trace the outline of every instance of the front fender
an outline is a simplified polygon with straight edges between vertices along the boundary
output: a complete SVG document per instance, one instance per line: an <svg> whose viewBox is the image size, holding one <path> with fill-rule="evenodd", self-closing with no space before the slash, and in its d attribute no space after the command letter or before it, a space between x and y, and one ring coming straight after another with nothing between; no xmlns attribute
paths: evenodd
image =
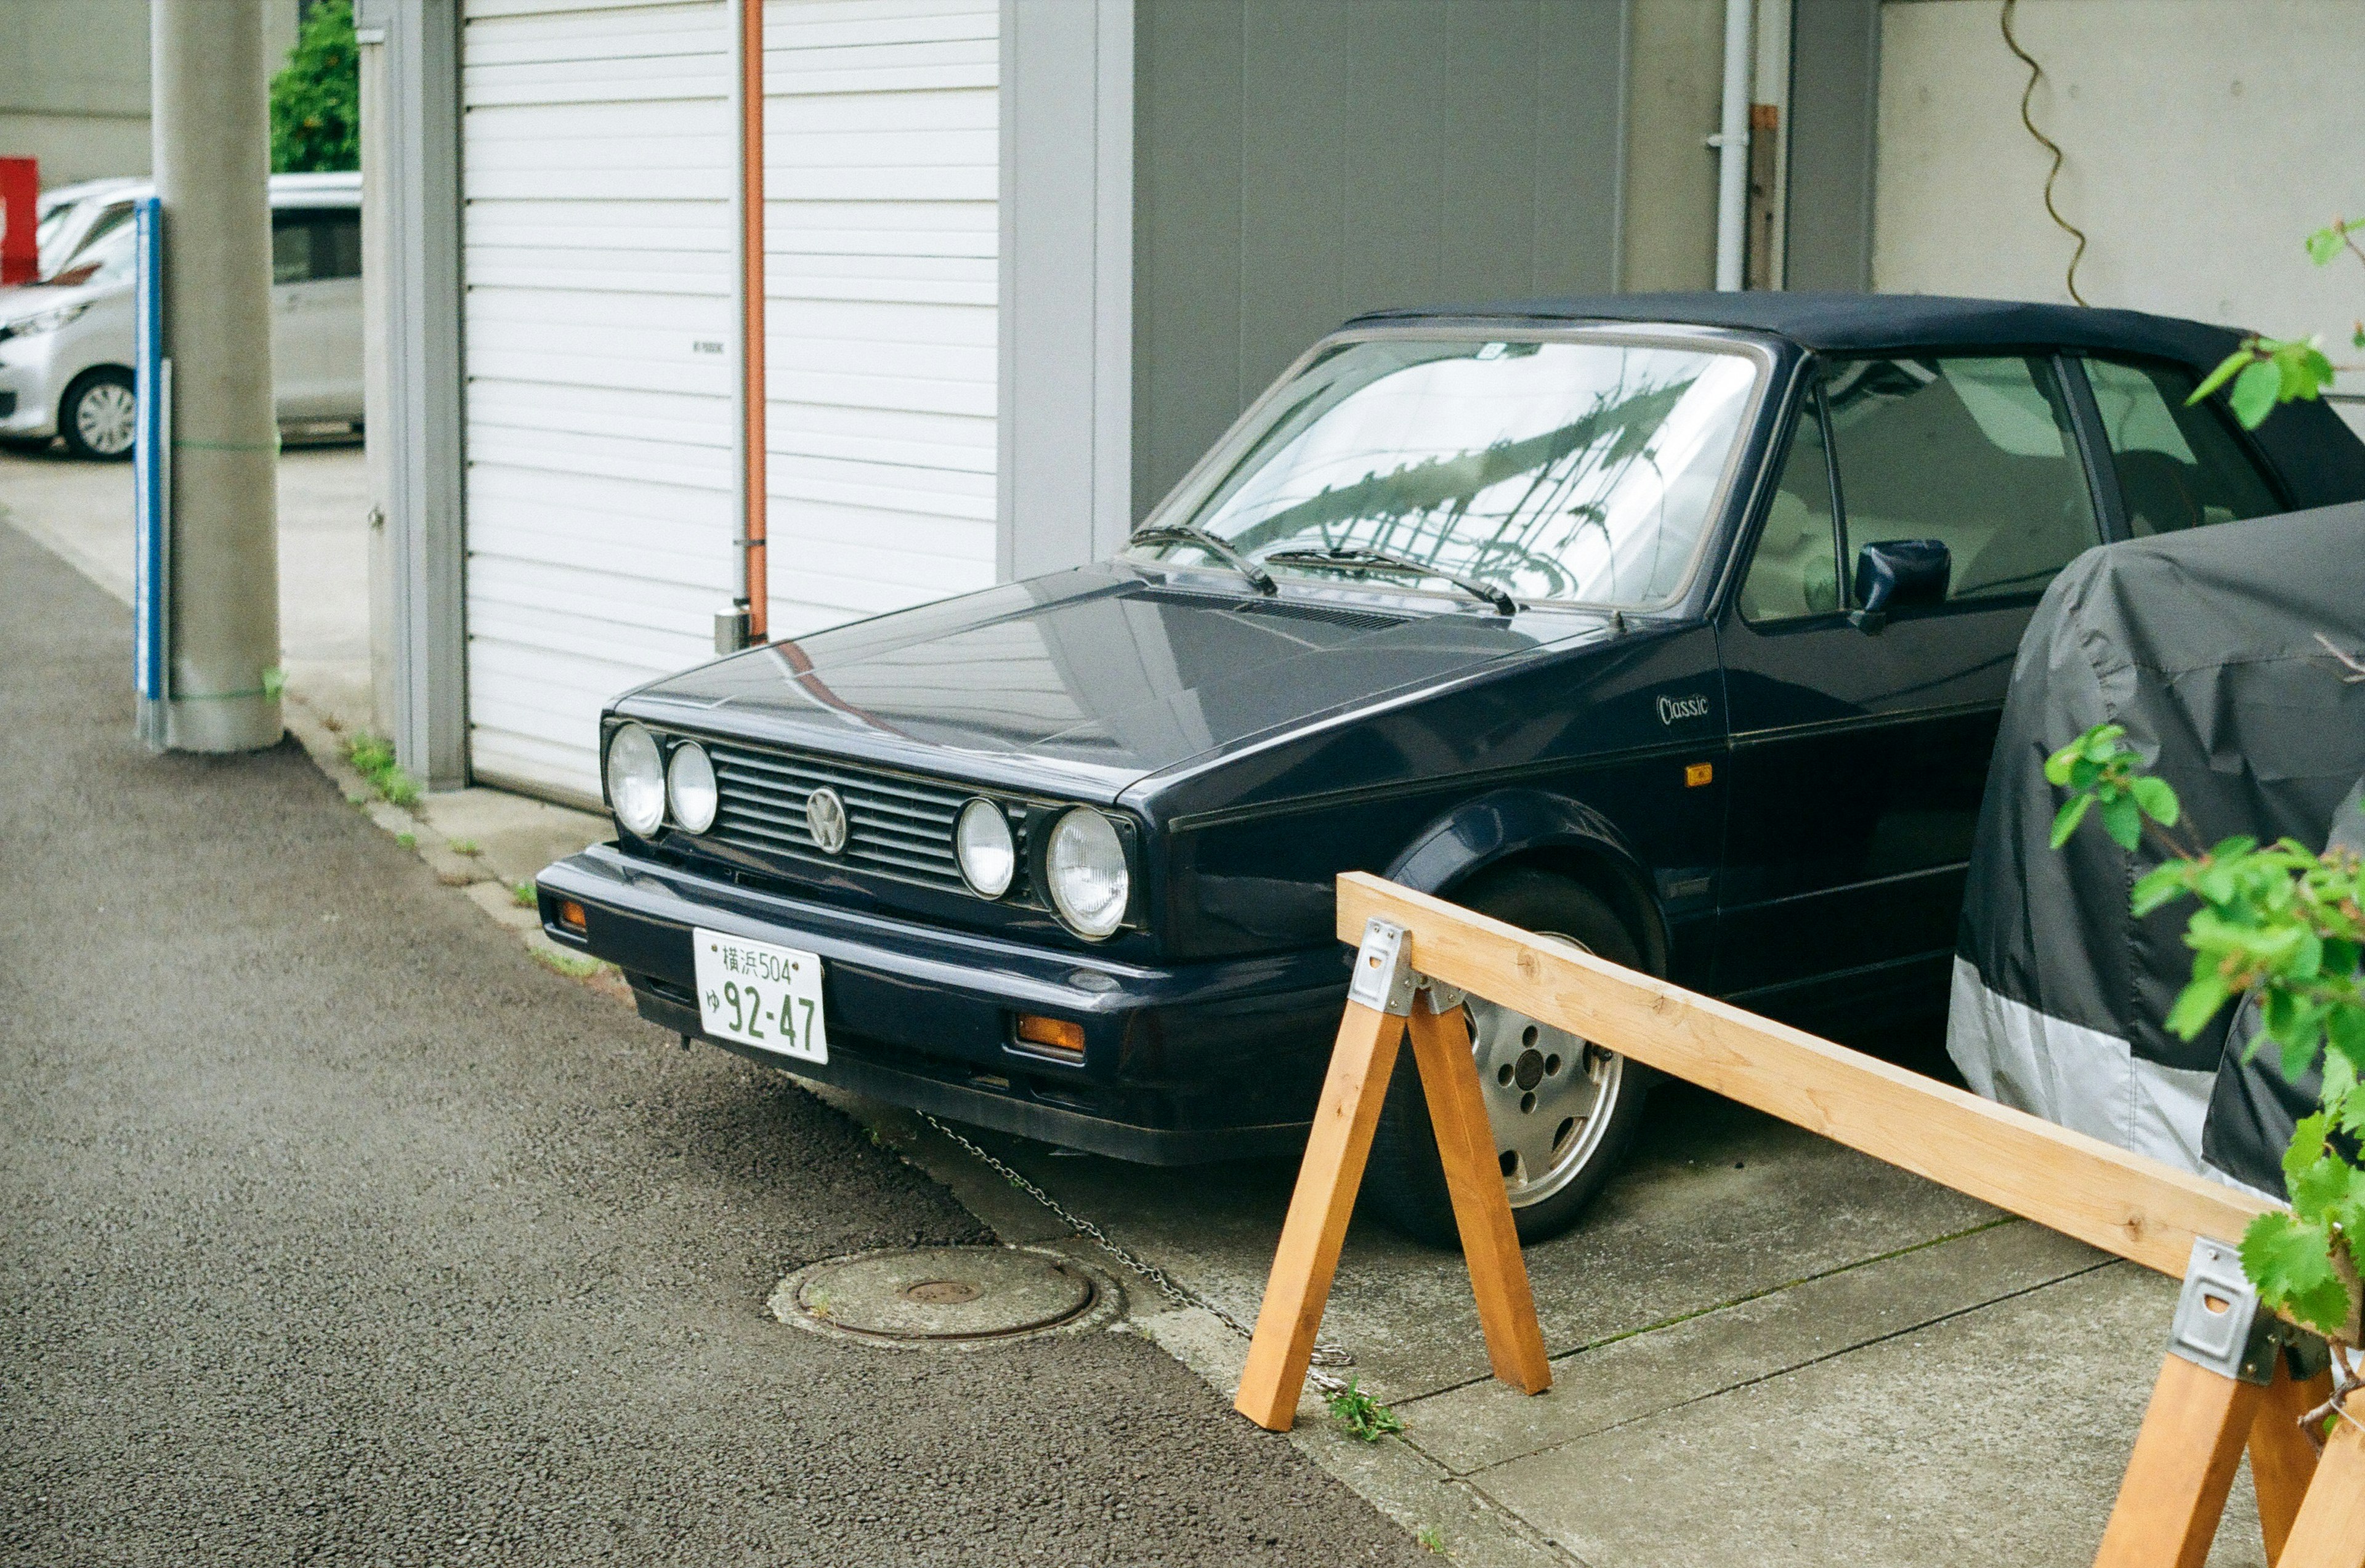
<svg viewBox="0 0 2365 1568"><path fill-rule="evenodd" d="M1415 890L1442 896L1487 869L1514 862L1541 863L1552 868L1572 870L1635 922L1653 969L1664 972L1670 933L1650 871L1618 828L1600 812L1575 800L1531 789L1505 789L1458 803L1415 836L1384 872L1390 879Z"/></svg>

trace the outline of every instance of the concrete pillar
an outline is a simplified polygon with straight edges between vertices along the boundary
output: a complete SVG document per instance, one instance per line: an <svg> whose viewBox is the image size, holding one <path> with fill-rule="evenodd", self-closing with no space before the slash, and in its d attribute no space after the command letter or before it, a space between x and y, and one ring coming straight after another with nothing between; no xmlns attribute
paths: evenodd
<svg viewBox="0 0 2365 1568"><path fill-rule="evenodd" d="M277 446L271 363L271 240L263 0L155 0L151 14L152 147L155 186L163 209L166 263L163 293L164 352L173 360L171 701L164 739L171 749L221 753L271 746L281 739L275 475Z"/></svg>

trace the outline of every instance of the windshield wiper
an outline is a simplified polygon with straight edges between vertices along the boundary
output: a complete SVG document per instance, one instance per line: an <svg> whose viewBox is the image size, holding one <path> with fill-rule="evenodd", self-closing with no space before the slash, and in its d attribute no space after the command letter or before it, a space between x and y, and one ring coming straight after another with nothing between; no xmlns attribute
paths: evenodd
<svg viewBox="0 0 2365 1568"><path fill-rule="evenodd" d="M1277 550L1260 558L1263 562L1280 565L1306 565L1396 569L1451 583L1472 596L1486 601L1505 616L1515 615L1520 607L1508 592L1496 585L1404 555L1387 552L1356 548Z"/></svg>
<svg viewBox="0 0 2365 1568"><path fill-rule="evenodd" d="M1129 536L1128 544L1171 543L1190 544L1219 558L1239 571L1262 594L1274 596L1279 590L1276 581L1256 562L1216 535L1188 524L1170 524L1140 529Z"/></svg>

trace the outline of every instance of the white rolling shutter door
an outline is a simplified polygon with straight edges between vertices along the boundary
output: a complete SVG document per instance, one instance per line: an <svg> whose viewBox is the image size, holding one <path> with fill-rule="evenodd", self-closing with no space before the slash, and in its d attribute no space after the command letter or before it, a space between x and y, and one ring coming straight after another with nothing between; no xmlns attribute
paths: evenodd
<svg viewBox="0 0 2365 1568"><path fill-rule="evenodd" d="M618 4L604 0L466 0L462 57L468 691L472 768L480 778L563 797L597 797L596 715L616 692L712 655L712 616L728 605L733 578L734 301L732 12L725 0Z"/></svg>
<svg viewBox="0 0 2365 1568"><path fill-rule="evenodd" d="M467 0L462 53L468 676L472 767L479 778L561 797L597 797L596 714L616 692L711 655L712 616L727 606L734 577L734 127L731 108L734 8L725 0ZM769 580L773 634L786 636L991 584L994 560L999 0L768 0L766 26Z"/></svg>
<svg viewBox="0 0 2365 1568"><path fill-rule="evenodd" d="M773 635L787 636L992 584L994 573L999 0L768 0L766 24L769 588Z"/></svg>

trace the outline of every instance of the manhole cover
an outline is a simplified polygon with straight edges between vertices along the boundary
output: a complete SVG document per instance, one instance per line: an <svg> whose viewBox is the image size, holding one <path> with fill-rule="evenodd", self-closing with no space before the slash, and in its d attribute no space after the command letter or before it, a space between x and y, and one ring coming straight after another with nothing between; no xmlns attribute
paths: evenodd
<svg viewBox="0 0 2365 1568"><path fill-rule="evenodd" d="M783 1322L870 1342L914 1347L971 1345L1104 1324L1123 1305L1114 1282L1070 1258L1038 1249L1003 1247L941 1247L887 1250L825 1260L799 1271L783 1281L769 1301L770 1311Z"/></svg>

